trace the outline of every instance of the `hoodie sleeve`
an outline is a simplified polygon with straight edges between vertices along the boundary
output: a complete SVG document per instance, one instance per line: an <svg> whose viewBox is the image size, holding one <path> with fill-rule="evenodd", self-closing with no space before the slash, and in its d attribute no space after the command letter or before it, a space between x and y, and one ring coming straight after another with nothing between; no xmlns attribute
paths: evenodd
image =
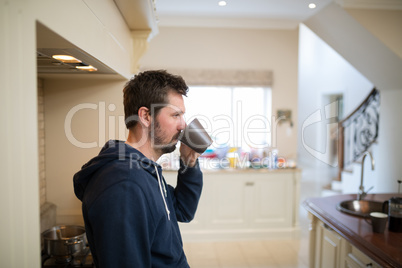
<svg viewBox="0 0 402 268"><path fill-rule="evenodd" d="M203 184L203 175L200 169L199 165L198 160L195 166L190 168L184 165L184 163L180 160L180 168L178 172L178 176L176 188L175 188L173 193L174 197L173 201L177 218L181 222L190 222L194 218L197 208L199 200L201 195Z"/></svg>
<svg viewBox="0 0 402 268"><path fill-rule="evenodd" d="M95 251L97 258L96 266L103 267L151 267L151 239L154 235L155 224L143 192L135 183L131 183L127 182L121 182L107 189L88 210L87 218L91 231L87 234L89 240L93 242L91 250Z"/></svg>

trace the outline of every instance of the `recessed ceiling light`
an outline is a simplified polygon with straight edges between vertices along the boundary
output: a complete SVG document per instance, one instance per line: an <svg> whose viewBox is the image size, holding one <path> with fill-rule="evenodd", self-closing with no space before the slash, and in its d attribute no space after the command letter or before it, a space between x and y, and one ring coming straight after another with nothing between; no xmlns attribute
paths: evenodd
<svg viewBox="0 0 402 268"><path fill-rule="evenodd" d="M218 4L220 6L226 6L227 4L227 2L225 1L219 1Z"/></svg>
<svg viewBox="0 0 402 268"><path fill-rule="evenodd" d="M311 9L312 9L316 8L316 4L315 3L311 3L307 6Z"/></svg>
<svg viewBox="0 0 402 268"><path fill-rule="evenodd" d="M90 65L88 66L76 66L77 69L83 70L90 71L90 72L97 71L97 68L94 67Z"/></svg>
<svg viewBox="0 0 402 268"><path fill-rule="evenodd" d="M62 62L67 63L81 63L82 61L72 56L68 55L54 55L51 57Z"/></svg>

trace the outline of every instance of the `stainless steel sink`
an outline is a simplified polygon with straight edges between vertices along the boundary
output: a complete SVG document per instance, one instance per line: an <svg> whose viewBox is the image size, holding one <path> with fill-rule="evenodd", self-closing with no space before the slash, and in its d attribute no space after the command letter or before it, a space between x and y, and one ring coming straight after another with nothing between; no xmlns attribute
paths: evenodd
<svg viewBox="0 0 402 268"><path fill-rule="evenodd" d="M383 203L382 202L366 200L346 200L348 201L344 201L337 204L337 209L342 212L361 217L369 217L370 212L382 212L382 207Z"/></svg>

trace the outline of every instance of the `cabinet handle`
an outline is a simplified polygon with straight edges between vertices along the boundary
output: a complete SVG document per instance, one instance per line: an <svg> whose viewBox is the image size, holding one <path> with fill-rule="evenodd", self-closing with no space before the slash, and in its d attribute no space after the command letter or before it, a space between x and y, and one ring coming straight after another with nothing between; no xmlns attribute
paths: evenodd
<svg viewBox="0 0 402 268"><path fill-rule="evenodd" d="M328 230L333 232L333 229L331 227L324 223L323 226L324 228Z"/></svg>
<svg viewBox="0 0 402 268"><path fill-rule="evenodd" d="M373 266L372 263L370 263L365 266L367 267L372 267Z"/></svg>
<svg viewBox="0 0 402 268"><path fill-rule="evenodd" d="M246 184L244 185L249 186L254 186L254 182L246 182Z"/></svg>

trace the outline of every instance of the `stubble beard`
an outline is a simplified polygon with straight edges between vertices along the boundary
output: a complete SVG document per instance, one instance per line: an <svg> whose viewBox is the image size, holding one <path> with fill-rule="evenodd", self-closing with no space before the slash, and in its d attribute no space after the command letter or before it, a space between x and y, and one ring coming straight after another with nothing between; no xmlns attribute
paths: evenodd
<svg viewBox="0 0 402 268"><path fill-rule="evenodd" d="M155 119L153 127L150 131L149 135L152 140L153 145L155 150L161 153L162 154L170 153L174 151L175 151L177 143L180 133L178 133L173 137L169 143L164 142L163 132L157 119L156 121Z"/></svg>

